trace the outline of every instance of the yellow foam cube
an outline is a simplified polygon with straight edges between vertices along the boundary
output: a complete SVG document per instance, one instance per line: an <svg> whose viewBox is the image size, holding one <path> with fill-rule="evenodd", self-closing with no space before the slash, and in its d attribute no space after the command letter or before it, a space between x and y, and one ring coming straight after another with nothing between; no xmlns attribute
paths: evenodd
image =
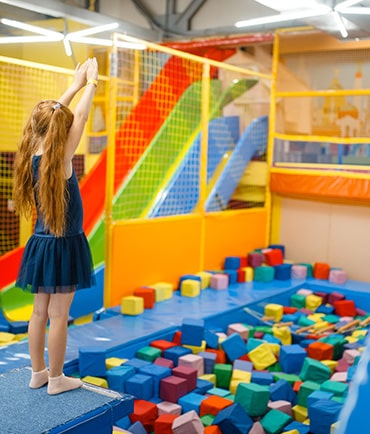
<svg viewBox="0 0 370 434"><path fill-rule="evenodd" d="M318 322L312 325L312 326L314 329L319 331L320 330L325 328L330 325L327 321L318 321Z"/></svg>
<svg viewBox="0 0 370 434"><path fill-rule="evenodd" d="M279 356L281 347L279 344L271 343L267 342L266 345L268 345L268 346L273 353L277 356Z"/></svg>
<svg viewBox="0 0 370 434"><path fill-rule="evenodd" d="M283 316L283 306L278 304L272 303L268 303L264 308L264 312L265 316L273 318L275 322L276 321L277 322L281 320Z"/></svg>
<svg viewBox="0 0 370 434"><path fill-rule="evenodd" d="M104 388L108 388L108 385L107 380L104 379L99 377L90 376L86 376L81 379L84 382L98 386Z"/></svg>
<svg viewBox="0 0 370 434"><path fill-rule="evenodd" d="M308 412L307 408L299 405L296 405L292 407L293 415L294 419L299 422L303 422L302 423L307 419Z"/></svg>
<svg viewBox="0 0 370 434"><path fill-rule="evenodd" d="M240 379L231 379L229 385L229 389L231 394L235 395L238 387L240 383L244 383L246 382Z"/></svg>
<svg viewBox="0 0 370 434"><path fill-rule="evenodd" d="M312 294L308 295L307 294L305 301L305 307L310 310L315 311L322 303L322 297Z"/></svg>
<svg viewBox="0 0 370 434"><path fill-rule="evenodd" d="M263 343L248 353L248 356L257 370L263 370L268 367L276 363L276 357L267 344Z"/></svg>
<svg viewBox="0 0 370 434"><path fill-rule="evenodd" d="M291 331L290 331L289 327L284 326L282 327L273 326L272 328L273 336L274 336L279 339L283 345L291 345L292 341Z"/></svg>
<svg viewBox="0 0 370 434"><path fill-rule="evenodd" d="M114 357L109 357L111 358L107 358L105 362L106 364L106 369L108 370L114 367L120 366L128 360L129 359L125 359Z"/></svg>
<svg viewBox="0 0 370 434"><path fill-rule="evenodd" d="M231 380L240 380L246 383L250 383L252 374L251 372L241 370L237 369L233 369L232 371Z"/></svg>
<svg viewBox="0 0 370 434"><path fill-rule="evenodd" d="M209 287L212 274L212 273L202 271L195 274L195 275L200 277L201 279L201 289L205 289Z"/></svg>
<svg viewBox="0 0 370 434"><path fill-rule="evenodd" d="M326 364L324 365L328 366L332 373L333 373L335 369L338 364L338 361L330 360L322 360L321 363Z"/></svg>
<svg viewBox="0 0 370 434"><path fill-rule="evenodd" d="M169 299L171 299L173 295L174 287L171 283L163 282L158 282L153 285L150 285L150 287L155 289L155 301L158 302Z"/></svg>
<svg viewBox="0 0 370 434"><path fill-rule="evenodd" d="M254 271L252 267L243 267L242 269L245 273L245 282L252 282L254 278Z"/></svg>
<svg viewBox="0 0 370 434"><path fill-rule="evenodd" d="M121 313L123 314L135 316L136 315L142 314L144 311L144 300L142 297L132 296L127 296L122 298L121 303Z"/></svg>
<svg viewBox="0 0 370 434"><path fill-rule="evenodd" d="M298 430L294 429L293 430L285 431L284 430L284 434L300 434Z"/></svg>
<svg viewBox="0 0 370 434"><path fill-rule="evenodd" d="M204 374L200 376L197 378L201 379L211 382L216 388L216 375L214 374Z"/></svg>
<svg viewBox="0 0 370 434"><path fill-rule="evenodd" d="M355 331L350 335L356 338L358 338L365 337L367 334L367 330L359 330Z"/></svg>
<svg viewBox="0 0 370 434"><path fill-rule="evenodd" d="M207 341L203 340L200 346L187 345L183 344L181 345L185 348L187 348L191 350L193 354L198 354L198 353L206 350L206 342Z"/></svg>
<svg viewBox="0 0 370 434"><path fill-rule="evenodd" d="M307 319L309 319L315 322L318 322L322 320L322 318L326 315L322 313L313 313L315 314L307 315Z"/></svg>
<svg viewBox="0 0 370 434"><path fill-rule="evenodd" d="M0 332L0 344L3 345L8 344L16 340L16 335L12 333L4 332Z"/></svg>
<svg viewBox="0 0 370 434"><path fill-rule="evenodd" d="M200 295L201 287L201 282L191 279L186 279L181 282L181 286L180 291L182 296L187 297L196 297Z"/></svg>
<svg viewBox="0 0 370 434"><path fill-rule="evenodd" d="M358 341L358 338L354 336L350 335L352 336L346 336L345 339L348 343L353 343Z"/></svg>

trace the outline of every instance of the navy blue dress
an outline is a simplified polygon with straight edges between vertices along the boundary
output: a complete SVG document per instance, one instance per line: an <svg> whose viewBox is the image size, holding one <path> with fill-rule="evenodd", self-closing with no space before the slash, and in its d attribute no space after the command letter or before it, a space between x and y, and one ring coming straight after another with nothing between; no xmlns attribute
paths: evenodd
<svg viewBox="0 0 370 434"><path fill-rule="evenodd" d="M68 194L66 216L66 227L65 234L61 237L57 237L49 233L45 227L39 212L38 205L36 200L37 220L33 234L26 244L17 280L16 286L26 291L34 293L41 292L51 294L72 292L79 289L88 288L95 284L92 258L90 248L82 227L83 221L83 207L77 177L73 169L72 175L67 181ZM42 156L34 156L32 161L34 186L38 177L38 169Z"/></svg>

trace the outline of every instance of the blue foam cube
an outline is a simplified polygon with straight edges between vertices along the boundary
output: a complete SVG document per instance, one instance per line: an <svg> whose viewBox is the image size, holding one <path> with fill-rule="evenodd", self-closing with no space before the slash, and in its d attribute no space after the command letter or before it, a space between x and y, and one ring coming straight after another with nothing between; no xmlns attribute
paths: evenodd
<svg viewBox="0 0 370 434"><path fill-rule="evenodd" d="M307 354L307 353L301 345L295 344L285 345L281 346L279 358L279 362L284 372L289 373L298 373L300 372Z"/></svg>
<svg viewBox="0 0 370 434"><path fill-rule="evenodd" d="M224 263L224 268L225 270L228 269L236 270L240 268L240 266L241 262L240 257L230 256L231 257L226 257Z"/></svg>
<svg viewBox="0 0 370 434"><path fill-rule="evenodd" d="M204 334L204 319L188 318L184 318L182 322L181 331L182 332L181 337L181 344L185 345L200 346L202 342Z"/></svg>
<svg viewBox="0 0 370 434"><path fill-rule="evenodd" d="M310 432L310 426L297 421L293 421L284 427L284 431L298 430L299 434L309 434Z"/></svg>
<svg viewBox="0 0 370 434"><path fill-rule="evenodd" d="M292 264L287 264L283 263L285 264L281 264L274 266L275 272L275 279L283 281L292 279L291 278L291 272Z"/></svg>
<svg viewBox="0 0 370 434"><path fill-rule="evenodd" d="M227 275L228 277L228 283L229 285L236 284L238 281L238 274L237 270L229 269L225 269L224 271L223 269L223 274Z"/></svg>
<svg viewBox="0 0 370 434"><path fill-rule="evenodd" d="M104 347L98 346L84 346L79 348L79 372L82 377L87 376L91 376L104 377L106 374L106 365L105 361L106 357L106 351Z"/></svg>
<svg viewBox="0 0 370 434"><path fill-rule="evenodd" d="M253 368L253 363L245 360L235 360L233 364L233 369L236 369L248 372L252 372Z"/></svg>
<svg viewBox="0 0 370 434"><path fill-rule="evenodd" d="M279 379L276 383L272 383L269 388L270 390L270 397L271 401L277 401L282 400L291 402L294 406L297 401L297 396L289 382L283 379Z"/></svg>
<svg viewBox="0 0 370 434"><path fill-rule="evenodd" d="M196 384L196 388L193 392L195 393L202 394L202 395L208 393L206 392L214 387L214 384L211 382L203 379L199 379L198 377Z"/></svg>
<svg viewBox="0 0 370 434"><path fill-rule="evenodd" d="M216 362L216 357L217 357L215 353L213 353L205 351L202 351L198 353L198 356L201 356L204 360L204 374L212 374L214 369L214 366Z"/></svg>
<svg viewBox="0 0 370 434"><path fill-rule="evenodd" d="M153 396L153 380L151 376L147 375L139 374L135 374L127 380L125 385L126 393L130 394L134 396L138 399L146 400L150 400Z"/></svg>
<svg viewBox="0 0 370 434"><path fill-rule="evenodd" d="M163 355L164 358L168 359L173 361L175 366L179 365L178 364L178 359L182 356L189 354L193 354L192 353L191 349L180 346L175 346L164 350Z"/></svg>
<svg viewBox="0 0 370 434"><path fill-rule="evenodd" d="M253 420L239 403L235 403L218 412L216 416L213 421L212 425L217 425L223 433L243 434L249 432L253 425Z"/></svg>
<svg viewBox="0 0 370 434"><path fill-rule="evenodd" d="M172 375L172 370L169 368L158 365L152 364L150 364L139 369L139 374L147 375L152 377L153 379L153 392L155 397L159 395L159 391L161 378L162 379Z"/></svg>
<svg viewBox="0 0 370 434"><path fill-rule="evenodd" d="M144 426L140 421L138 421L128 427L128 431L132 434L147 434L147 431Z"/></svg>
<svg viewBox="0 0 370 434"><path fill-rule="evenodd" d="M135 369L137 373L142 367L147 366L151 364L151 362L134 357L130 359L125 362L125 365L129 366L133 366Z"/></svg>
<svg viewBox="0 0 370 434"><path fill-rule="evenodd" d="M251 382L262 385L269 385L273 383L274 382L274 378L272 374L269 372L257 371L253 371L252 374L251 378Z"/></svg>
<svg viewBox="0 0 370 434"><path fill-rule="evenodd" d="M308 416L310 420L310 431L316 434L329 434L331 425L337 421L341 410L343 405L337 402L330 400L322 399L324 400L318 400L308 407Z"/></svg>
<svg viewBox="0 0 370 434"><path fill-rule="evenodd" d="M219 338L217 334L207 329L205 329L204 332L204 339L208 348L214 349L218 349L219 345Z"/></svg>
<svg viewBox="0 0 370 434"><path fill-rule="evenodd" d="M202 401L206 399L207 399L207 397L198 393L192 392L191 392L179 398L178 403L182 408L182 412L183 414L189 411L190 411L194 410L198 415L200 412L200 406Z"/></svg>
<svg viewBox="0 0 370 434"><path fill-rule="evenodd" d="M247 347L245 342L241 336L237 333L233 333L221 342L221 346L230 360L233 361L239 358L247 353Z"/></svg>
<svg viewBox="0 0 370 434"><path fill-rule="evenodd" d="M122 393L126 391L124 387L126 380L134 375L135 375L136 371L134 367L124 364L122 365L113 367L107 371L106 376L109 388Z"/></svg>

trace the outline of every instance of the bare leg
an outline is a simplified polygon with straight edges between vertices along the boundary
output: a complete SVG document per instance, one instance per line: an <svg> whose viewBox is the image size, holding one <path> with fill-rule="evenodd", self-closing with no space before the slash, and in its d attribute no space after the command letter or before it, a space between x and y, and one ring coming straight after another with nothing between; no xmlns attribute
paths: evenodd
<svg viewBox="0 0 370 434"><path fill-rule="evenodd" d="M40 388L48 382L48 375L45 363L44 353L45 349L45 337L48 314L49 294L37 293L34 297L34 301L33 310L28 329L28 339L32 370L32 377L29 385L32 388Z"/></svg>
<svg viewBox="0 0 370 434"><path fill-rule="evenodd" d="M48 390L48 394L57 394L80 387L82 383L79 379L64 377L63 372L63 368L65 357L67 339L68 319L70 307L74 296L74 292L70 293L59 293L50 295L49 307L48 311L49 315L50 323L48 338L49 367L50 371Z"/></svg>

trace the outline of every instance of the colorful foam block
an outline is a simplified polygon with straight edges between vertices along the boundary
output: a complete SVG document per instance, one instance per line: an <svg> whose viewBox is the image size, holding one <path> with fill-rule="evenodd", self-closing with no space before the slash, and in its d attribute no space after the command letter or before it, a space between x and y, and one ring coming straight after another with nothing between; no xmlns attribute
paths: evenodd
<svg viewBox="0 0 370 434"><path fill-rule="evenodd" d="M228 276L224 274L213 274L211 277L210 283L210 287L213 289L219 290L223 290L228 288Z"/></svg>
<svg viewBox="0 0 370 434"><path fill-rule="evenodd" d="M244 274L245 280L245 282L252 282L254 278L254 271L253 267L249 267L251 266L247 267L244 267L240 270L244 271L245 275Z"/></svg>
<svg viewBox="0 0 370 434"><path fill-rule="evenodd" d="M182 411L182 409L180 405L179 404L167 401L162 401L157 404L158 414L158 415L165 414L171 414L180 415Z"/></svg>
<svg viewBox="0 0 370 434"><path fill-rule="evenodd" d="M162 400L177 403L179 398L187 394L187 383L186 379L179 377L174 376L170 376L165 378L160 381L160 390L159 395Z"/></svg>
<svg viewBox="0 0 370 434"><path fill-rule="evenodd" d="M213 274L205 271L202 271L195 274L201 278L201 289L205 289L209 287L210 285L210 279L212 275Z"/></svg>
<svg viewBox="0 0 370 434"><path fill-rule="evenodd" d="M156 302L165 301L163 300L171 299L173 295L174 287L174 285L170 283L166 282L158 282L149 286L155 290L156 298Z"/></svg>
<svg viewBox="0 0 370 434"><path fill-rule="evenodd" d="M201 282L199 281L194 280L190 279L186 279L181 282L180 292L182 296L187 297L195 297L199 296L201 289Z"/></svg>
<svg viewBox="0 0 370 434"><path fill-rule="evenodd" d="M127 379L125 386L125 392L134 396L138 399L145 400L149 400L153 397L154 391L154 386L152 376L140 374L136 374Z"/></svg>
<svg viewBox="0 0 370 434"><path fill-rule="evenodd" d="M144 302L144 309L151 309L154 307L155 303L155 291L153 288L147 287L139 287L134 290L134 296L143 298Z"/></svg>
<svg viewBox="0 0 370 434"><path fill-rule="evenodd" d="M201 402L200 409L200 416L203 416L207 414L211 414L211 415L215 416L223 409L233 404L233 403L234 402L229 399L221 397L214 395L207 397L206 399Z"/></svg>
<svg viewBox="0 0 370 434"><path fill-rule="evenodd" d="M316 341L318 342L311 343L307 348L307 354L310 358L321 361L322 360L329 360L333 358L334 348L332 347L334 346L327 343Z"/></svg>
<svg viewBox="0 0 370 434"><path fill-rule="evenodd" d="M308 414L310 421L310 430L316 434L326 434L330 433L330 429L331 425L337 421L343 405L332 400L319 400L314 403L308 408Z"/></svg>
<svg viewBox="0 0 370 434"><path fill-rule="evenodd" d="M237 333L233 333L221 342L221 346L227 355L229 360L233 361L237 359L246 354L247 350L246 344L243 338Z"/></svg>
<svg viewBox="0 0 370 434"><path fill-rule="evenodd" d="M226 257L224 261L224 269L232 269L236 270L240 268L241 264L241 262L240 257L232 256L228 257Z"/></svg>
<svg viewBox="0 0 370 434"><path fill-rule="evenodd" d="M285 263L283 264L276 265L274 266L275 274L275 279L283 281L292 279L291 278L291 274L292 264Z"/></svg>
<svg viewBox="0 0 370 434"><path fill-rule="evenodd" d="M172 425L173 434L196 434L203 433L204 428L200 419L196 412L192 410L180 416L175 419Z"/></svg>
<svg viewBox="0 0 370 434"><path fill-rule="evenodd" d="M347 274L344 270L338 269L331 269L329 273L329 280L331 283L338 284L342 284L346 283L347 279Z"/></svg>
<svg viewBox="0 0 370 434"><path fill-rule="evenodd" d="M251 383L240 383L237 389L235 396L235 402L240 404L244 409L248 415L252 417L261 416L265 414L267 410L268 403L270 395L269 389L267 386L263 386Z"/></svg>
<svg viewBox="0 0 370 434"><path fill-rule="evenodd" d="M188 345L201 346L204 334L204 320L200 319L192 318L184 318L182 322L181 331L182 332L181 339L181 343Z"/></svg>
<svg viewBox="0 0 370 434"><path fill-rule="evenodd" d="M106 356L106 350L104 347L96 345L97 346L81 346L79 349L79 360L78 358L79 366L79 372L81 376L87 376L87 375L100 377L104 377L106 373L106 366L105 362Z"/></svg>
<svg viewBox="0 0 370 434"><path fill-rule="evenodd" d="M261 424L265 431L270 434L276 434L281 433L284 427L292 420L291 416L287 415L287 414L275 409L272 409L266 413L260 421Z"/></svg>
<svg viewBox="0 0 370 434"><path fill-rule="evenodd" d="M135 356L136 358L151 362L155 361L154 360L162 355L162 351L160 349L150 346L144 346L136 351Z"/></svg>
<svg viewBox="0 0 370 434"><path fill-rule="evenodd" d="M293 264L291 268L291 278L294 279L306 279L307 277L307 267L302 265Z"/></svg>
<svg viewBox="0 0 370 434"><path fill-rule="evenodd" d="M274 303L269 303L265 305L264 310L264 314L265 316L273 318L273 320L277 322L281 320L283 316L283 305L278 304Z"/></svg>
<svg viewBox="0 0 370 434"><path fill-rule="evenodd" d="M271 266L260 266L254 268L254 281L267 282L272 282L274 279L274 275L275 271L273 267Z"/></svg>
<svg viewBox="0 0 370 434"><path fill-rule="evenodd" d="M204 374L204 360L201 356L193 354L187 354L180 357L179 356L178 362L178 366L187 366L193 368L198 372L198 376L200 376Z"/></svg>
<svg viewBox="0 0 370 434"><path fill-rule="evenodd" d="M171 369L166 367L158 366L159 365L150 364L139 369L139 373L143 375L146 375L152 377L153 381L153 395L155 396L159 396L160 381L164 378L169 377L172 373Z"/></svg>
<svg viewBox="0 0 370 434"><path fill-rule="evenodd" d="M191 392L192 391L196 388L197 384L197 378L198 370L189 366L181 365L177 367L172 369L172 375L177 376L181 378L183 378L187 380L187 392Z"/></svg>
<svg viewBox="0 0 370 434"><path fill-rule="evenodd" d="M222 432L225 433L241 434L248 433L253 425L253 421L240 404L234 403L219 412L214 419L213 424L218 425Z"/></svg>
<svg viewBox="0 0 370 434"><path fill-rule="evenodd" d="M125 315L131 315L133 316L142 314L144 311L144 300L142 297L132 296L127 296L122 298L121 303L121 313Z"/></svg>
<svg viewBox="0 0 370 434"><path fill-rule="evenodd" d="M252 253L248 253L247 257L248 265L251 267L255 268L261 266L264 262L264 256L262 253L256 252L250 252Z"/></svg>
<svg viewBox="0 0 370 434"><path fill-rule="evenodd" d="M170 414L160 414L154 423L154 434L173 434L172 425L174 421L180 415Z"/></svg>
<svg viewBox="0 0 370 434"><path fill-rule="evenodd" d="M148 432L153 431L155 419L158 417L158 410L157 406L153 403L146 400L136 399L134 401L134 411L129 416L132 423L140 422L143 426L148 428Z"/></svg>
<svg viewBox="0 0 370 434"><path fill-rule="evenodd" d="M204 396L198 393L191 392L179 398L178 403L181 407L182 408L182 412L185 413L193 410L199 415L201 402L206 399L208 399Z"/></svg>
<svg viewBox="0 0 370 434"><path fill-rule="evenodd" d="M125 382L137 372L134 367L127 365L118 366L114 367L107 371L106 375L109 388L117 391L122 393L125 392Z"/></svg>
<svg viewBox="0 0 370 434"><path fill-rule="evenodd" d="M318 262L316 263L314 263L313 270L313 276L315 279L328 280L329 278L330 269L330 265L326 263L322 263Z"/></svg>
<svg viewBox="0 0 370 434"><path fill-rule="evenodd" d="M163 352L164 359L165 358L173 361L176 367L178 365L178 361L180 357L192 353L190 349L179 346L175 346L173 347L168 349Z"/></svg>
<svg viewBox="0 0 370 434"><path fill-rule="evenodd" d="M316 360L309 357L306 357L303 364L302 369L299 375L302 381L306 381L310 380L318 383L322 383L330 378L331 374L330 368L321 362Z"/></svg>
<svg viewBox="0 0 370 434"><path fill-rule="evenodd" d="M307 355L306 351L298 344L293 344L291 345L285 345L281 346L279 358L279 362L284 372L289 373L299 373L301 370L305 359Z"/></svg>
<svg viewBox="0 0 370 434"><path fill-rule="evenodd" d="M82 381L86 383L92 384L103 388L108 388L108 384L106 379L102 378L93 376L84 376L83 378L82 376Z"/></svg>

